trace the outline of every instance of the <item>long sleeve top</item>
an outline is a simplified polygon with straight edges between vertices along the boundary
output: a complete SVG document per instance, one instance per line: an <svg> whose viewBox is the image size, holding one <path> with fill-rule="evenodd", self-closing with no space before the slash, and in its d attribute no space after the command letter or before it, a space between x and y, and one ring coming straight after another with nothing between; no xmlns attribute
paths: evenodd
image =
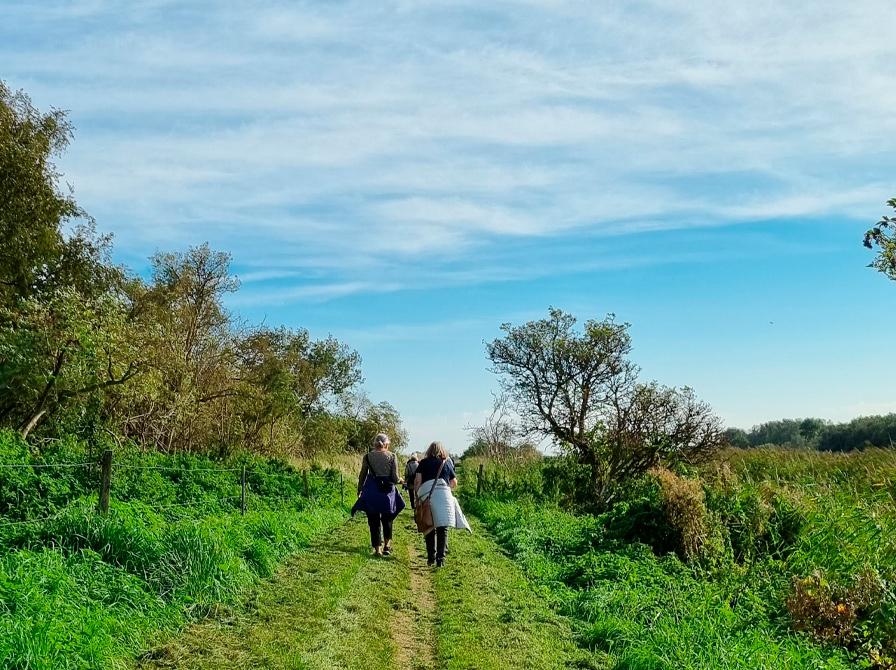
<svg viewBox="0 0 896 670"><path fill-rule="evenodd" d="M360 492L369 473L375 477L389 477L393 484L397 484L399 480L397 468L397 459L394 453L388 451L384 449L369 452L363 457L358 483L358 491Z"/></svg>

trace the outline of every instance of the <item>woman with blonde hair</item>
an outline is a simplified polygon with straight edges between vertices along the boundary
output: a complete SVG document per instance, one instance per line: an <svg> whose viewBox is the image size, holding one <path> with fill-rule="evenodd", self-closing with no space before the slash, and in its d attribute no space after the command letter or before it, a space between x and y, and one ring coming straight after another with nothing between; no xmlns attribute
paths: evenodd
<svg viewBox="0 0 896 670"><path fill-rule="evenodd" d="M471 530L452 491L457 487L457 481L454 466L445 449L439 441L431 442L424 459L418 465L415 477L415 488L417 495L418 506L428 500L431 506L434 529L425 535L428 565L440 567L444 566L447 538L447 531L449 527Z"/></svg>
<svg viewBox="0 0 896 670"><path fill-rule="evenodd" d="M352 516L359 511L366 512L374 555L379 556L389 555L392 550L393 522L395 518L405 507L405 503L396 485L402 482L397 475L397 456L389 451L390 441L386 434L380 433L375 437L372 450L363 457L358 483L358 498L351 511Z"/></svg>

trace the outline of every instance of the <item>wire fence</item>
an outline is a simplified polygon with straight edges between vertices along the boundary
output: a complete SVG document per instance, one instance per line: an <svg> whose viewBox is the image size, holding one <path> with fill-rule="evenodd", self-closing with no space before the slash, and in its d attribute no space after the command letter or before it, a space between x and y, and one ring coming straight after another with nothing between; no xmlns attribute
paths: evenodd
<svg viewBox="0 0 896 670"><path fill-rule="evenodd" d="M303 500L314 500L321 488L319 474L314 476L315 481L313 486L308 470L293 473L301 483L294 483L292 496L265 495L263 491L253 491L250 481L259 483L259 489L265 489L264 483L265 473L251 470L246 467L198 467L167 465L147 465L131 463L114 463L113 451L107 449L98 461L46 463L22 463L0 464L0 478L3 471L20 471L25 469L42 470L69 470L80 468L100 470L95 483L98 501L97 510L99 514L107 514L113 495L114 473L148 471L175 472L186 474L203 473L219 473L233 476L233 484L237 491L234 495L196 500L181 501L162 505L154 505L141 499L125 498L130 502L138 501L147 504L152 509L159 512L209 503L227 504L240 511L241 515L246 515L251 500L256 501L261 509L283 504L297 505ZM0 529L52 521L66 514L70 510L64 509L56 513L36 518L6 521L0 520ZM345 477L341 472L327 471L323 483L337 487L341 506L345 504ZM283 474L277 474L278 480Z"/></svg>
<svg viewBox="0 0 896 670"><path fill-rule="evenodd" d="M145 470L168 471L174 471L191 473L198 472L240 472L242 468L188 468L173 466L136 465L132 464L117 464L113 466L117 470Z"/></svg>
<svg viewBox="0 0 896 670"><path fill-rule="evenodd" d="M84 462L82 463L46 463L24 464L0 464L0 469L41 469L91 467L98 464L95 462Z"/></svg>

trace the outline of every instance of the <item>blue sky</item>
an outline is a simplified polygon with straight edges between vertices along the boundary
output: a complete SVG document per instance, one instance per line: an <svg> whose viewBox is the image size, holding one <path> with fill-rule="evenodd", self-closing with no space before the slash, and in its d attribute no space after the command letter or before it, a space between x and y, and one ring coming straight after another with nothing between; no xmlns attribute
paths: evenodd
<svg viewBox="0 0 896 670"><path fill-rule="evenodd" d="M0 78L30 94L38 106L69 109L77 136L59 166L103 231L115 232L117 259L142 270L150 253L202 243L230 251L243 285L230 307L246 318L309 328L316 335L334 334L360 350L371 397L393 401L405 418L415 447L440 437L456 452L466 443L464 426L483 417L496 384L485 361L483 342L497 335L500 323L541 317L552 304L586 318L613 312L633 325L634 357L649 378L694 388L732 425L748 426L773 417L813 415L842 420L861 413L896 411L893 362L878 352L896 326L896 285L865 267L871 255L861 248L861 234L896 193L896 41L896 5L889 0L743 3L494 1L490 2L10 2L0 0Z"/></svg>

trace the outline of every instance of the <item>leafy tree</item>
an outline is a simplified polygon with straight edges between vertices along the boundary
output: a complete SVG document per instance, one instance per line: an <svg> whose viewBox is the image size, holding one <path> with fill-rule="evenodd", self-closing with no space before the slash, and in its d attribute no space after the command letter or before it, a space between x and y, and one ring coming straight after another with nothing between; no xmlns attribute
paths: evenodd
<svg viewBox="0 0 896 670"><path fill-rule="evenodd" d="M848 422L827 426L820 437L818 448L825 451L845 451L860 450L871 447L890 448L896 446L896 414L859 417Z"/></svg>
<svg viewBox="0 0 896 670"><path fill-rule="evenodd" d="M815 418L805 418L800 422L799 431L801 437L805 443L815 446L820 436L824 430L827 424L823 419Z"/></svg>
<svg viewBox="0 0 896 670"><path fill-rule="evenodd" d="M750 438L753 446L758 446L766 444L772 444L784 446L803 446L802 420L796 419L782 419L780 420L768 421L753 427L750 432Z"/></svg>
<svg viewBox="0 0 896 670"><path fill-rule="evenodd" d="M152 258L152 281L148 286L138 282L131 287L133 303L133 319L139 326L139 336L147 361L147 373L139 386L124 388L115 403L121 430L127 435L167 451L206 448L216 443L219 449L231 444L239 433L234 410L225 400L238 394L237 362L231 320L223 305L223 295L236 290L238 283L229 270L230 257L226 254L211 251L206 244L181 253L159 253Z"/></svg>
<svg viewBox="0 0 896 670"><path fill-rule="evenodd" d="M343 413L353 424L353 429L348 441L348 450L355 452L367 452L372 446L373 440L378 433L382 432L389 435L392 451L399 452L404 449L408 442L406 433L402 425L400 414L389 402L374 403L363 393L347 394L343 401Z"/></svg>
<svg viewBox="0 0 896 670"><path fill-rule="evenodd" d="M502 376L502 385L527 434L537 434L550 437L590 469L592 491L596 505L607 506L617 494L618 484L663 462L694 461L706 457L723 444L721 424L707 404L700 402L689 388L677 389L638 381L639 368L627 358L632 348L627 324L618 324L612 314L600 321L590 320L577 330L575 317L553 308L547 318L517 326L503 324L504 335L486 346L494 371Z"/></svg>
<svg viewBox="0 0 896 670"><path fill-rule="evenodd" d="M0 81L0 281L0 423L17 428L27 435L40 423L75 402L131 379L140 368L126 334L127 301L122 291L126 275L109 261L109 238L96 235L92 221L69 194L62 192L53 159L64 150L71 136L71 127L62 111L38 112L24 93L12 91Z"/></svg>
<svg viewBox="0 0 896 670"><path fill-rule="evenodd" d="M329 415L336 399L361 381L359 355L333 338L313 342L306 330L275 329L259 328L246 336L237 343L240 385L240 414L245 442L258 442L265 438L270 449L275 449L278 434L287 443L293 441L297 432L306 432L313 428L315 435L304 441L319 448L323 438L318 428L324 424L334 424ZM344 432L339 425L331 425L336 432Z"/></svg>
<svg viewBox="0 0 896 670"><path fill-rule="evenodd" d="M4 317L0 325L0 419L12 423L26 436L44 419L55 414L68 403L125 383L137 374L140 368L123 305L114 296L106 295L96 299L87 299L75 289L61 289L42 299L34 297L21 301L16 311L0 310Z"/></svg>
<svg viewBox="0 0 896 670"><path fill-rule="evenodd" d="M765 422L752 427L748 433L739 429L730 429L725 433L734 439L729 440L732 446L747 447L754 447L769 444L791 447L816 447L821 436L829 424L823 419L809 417L801 419L782 419Z"/></svg>
<svg viewBox="0 0 896 670"><path fill-rule="evenodd" d="M63 191L53 159L60 155L70 141L72 129L63 111L55 110L45 114L38 111L25 93L12 91L0 80L0 221L0 305L11 306L17 301L62 288L76 288L88 296L104 292L120 273L105 261L110 239L96 236L92 220L77 203L70 192Z"/></svg>
<svg viewBox="0 0 896 670"><path fill-rule="evenodd" d="M892 280L896 280L896 216L888 216L884 215L879 222L864 234L864 246L870 249L877 248L877 256L869 266L876 269L884 274ZM896 197L887 201L887 206L896 211Z"/></svg>

